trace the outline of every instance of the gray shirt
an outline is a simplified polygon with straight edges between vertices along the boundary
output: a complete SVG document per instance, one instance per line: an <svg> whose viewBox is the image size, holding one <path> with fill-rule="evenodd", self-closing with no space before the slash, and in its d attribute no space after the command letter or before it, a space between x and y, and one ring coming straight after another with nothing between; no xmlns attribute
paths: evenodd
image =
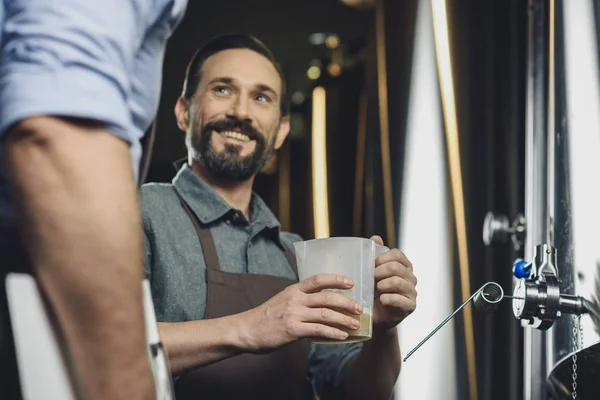
<svg viewBox="0 0 600 400"><path fill-rule="evenodd" d="M286 248L293 251L293 242L302 240L298 235L281 232L279 222L259 196L253 193L250 206L250 221L246 220L242 212L234 209L204 181L197 177L186 164L178 173L171 184L145 184L141 190L141 198L143 217L146 276L150 279L157 318L159 322L180 322L203 319L205 313L207 289L205 275L206 267L202 247L190 219L182 207L175 192L175 188L203 224L210 224L222 271L235 273L266 274L297 280L282 250ZM362 343L341 345L311 345L309 357L309 377L313 382L317 393L322 400L344 399L344 378L349 367L362 348Z"/></svg>

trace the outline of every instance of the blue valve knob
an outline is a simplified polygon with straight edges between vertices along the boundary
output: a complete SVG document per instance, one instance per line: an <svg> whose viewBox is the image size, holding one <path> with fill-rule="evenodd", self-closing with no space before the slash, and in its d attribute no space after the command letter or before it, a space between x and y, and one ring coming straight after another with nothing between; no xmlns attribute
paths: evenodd
<svg viewBox="0 0 600 400"><path fill-rule="evenodd" d="M527 262L521 259L517 259L513 264L513 275L518 278L529 278L531 274L531 263L527 263Z"/></svg>

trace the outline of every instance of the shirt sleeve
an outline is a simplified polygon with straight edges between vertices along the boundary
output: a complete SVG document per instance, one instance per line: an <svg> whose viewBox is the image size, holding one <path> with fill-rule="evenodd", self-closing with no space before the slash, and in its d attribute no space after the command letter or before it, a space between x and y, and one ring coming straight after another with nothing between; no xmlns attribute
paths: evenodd
<svg viewBox="0 0 600 400"><path fill-rule="evenodd" d="M40 115L49 115L90 119L102 122L109 130L131 143L132 120L131 113L127 104L131 91L130 75L136 55L141 43L154 2L145 0L95 0L91 1L71 0L50 1L46 0L13 0L6 5L1 38L0 61L0 135L4 134L13 124L25 118Z"/></svg>
<svg viewBox="0 0 600 400"><path fill-rule="evenodd" d="M362 342L347 344L329 344L325 345L317 344L311 344L309 356L308 368L309 378L313 383L316 392L320 400L341 400L347 398L345 380L349 370L358 355L362 349L363 344Z"/></svg>

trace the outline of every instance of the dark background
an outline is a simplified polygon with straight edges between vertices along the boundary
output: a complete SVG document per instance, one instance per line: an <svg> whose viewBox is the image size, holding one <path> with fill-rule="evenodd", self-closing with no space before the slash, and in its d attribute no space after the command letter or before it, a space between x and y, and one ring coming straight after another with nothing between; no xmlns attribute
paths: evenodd
<svg viewBox="0 0 600 400"><path fill-rule="evenodd" d="M157 134L147 180L169 182L176 172L172 163L185 155L184 137L175 124L173 107L181 91L186 65L196 49L213 36L231 32L251 33L266 43L281 63L287 78L290 95L296 94L292 109L292 131L272 170L258 176L255 188L282 221L283 228L296 232L308 239L313 237L310 148L311 91L315 84L326 86L328 95L327 133L331 236L352 236L355 217L353 212L359 96L364 92L367 98L367 143L364 155L365 163L360 236L385 235L386 221L393 216L385 216L379 136L375 25L374 9L354 9L334 0L246 1L222 0L218 2L191 1L184 21L172 38L166 54L162 100L158 117ZM523 211L527 1L523 0L447 0L462 161L469 250L471 286L474 290L490 280L500 283L506 290L512 286L511 264L517 255L508 244L487 248L482 244L481 231L485 212L502 212L512 218ZM417 0L384 0L388 86L391 166L395 210L400 209L404 144L417 5ZM522 344L521 331L509 306L505 305L493 314L474 313L479 399L521 399ZM327 64L332 54L324 45L310 45L309 36L317 31L339 35L348 66L337 79L324 73L315 83L306 77L307 68L317 60ZM464 337L459 313L456 328L459 399L468 399ZM455 263L456 305L461 303L457 261ZM281 190L285 190L290 199L289 209L280 203ZM281 180L280 172L289 168L289 179ZM393 215L395 227L402 216ZM428 384L425 370L422 384Z"/></svg>

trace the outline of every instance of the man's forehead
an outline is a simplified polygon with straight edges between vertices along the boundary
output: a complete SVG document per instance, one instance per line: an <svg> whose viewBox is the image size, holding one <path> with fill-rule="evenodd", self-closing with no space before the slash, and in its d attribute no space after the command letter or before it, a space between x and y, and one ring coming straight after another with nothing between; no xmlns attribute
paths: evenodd
<svg viewBox="0 0 600 400"><path fill-rule="evenodd" d="M280 93L281 89L281 79L278 72L275 67L267 58L256 52L246 49L229 49L218 52L206 59L202 68L201 75L201 84L207 84L215 79L223 77L231 78L235 81L243 85L253 86L264 85L268 86Z"/></svg>

